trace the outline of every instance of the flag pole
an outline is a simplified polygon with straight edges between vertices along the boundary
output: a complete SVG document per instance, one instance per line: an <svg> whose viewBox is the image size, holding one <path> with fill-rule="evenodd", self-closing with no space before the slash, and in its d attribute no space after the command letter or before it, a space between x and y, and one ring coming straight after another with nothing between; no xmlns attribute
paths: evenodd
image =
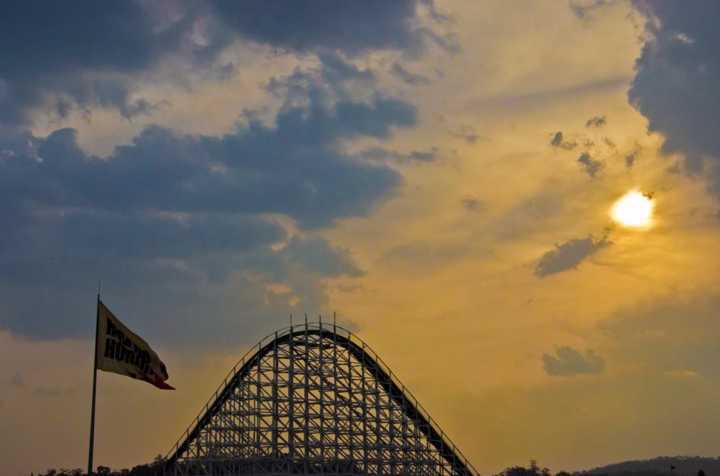
<svg viewBox="0 0 720 476"><path fill-rule="evenodd" d="M89 443L88 466L87 475L92 476L93 464L94 439L95 421L96 394L97 372L97 361L98 339L99 326L100 306L100 284L98 290L96 306L95 346L93 372L92 398L91 409L91 418Z"/></svg>

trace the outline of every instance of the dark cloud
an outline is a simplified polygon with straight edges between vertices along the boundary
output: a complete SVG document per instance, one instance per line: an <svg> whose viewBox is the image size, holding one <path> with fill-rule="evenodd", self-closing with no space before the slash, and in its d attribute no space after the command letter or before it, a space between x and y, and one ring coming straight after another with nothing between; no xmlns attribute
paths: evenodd
<svg viewBox="0 0 720 476"><path fill-rule="evenodd" d="M27 133L5 134L0 140L0 209L4 233L0 238L0 299L4 304L0 327L25 336L48 338L80 335L89 328L86 323L88 292L101 277L118 302L122 302L121 315L144 316L143 329L166 340L204 342L238 342L224 332L238 325L235 313L243 309L243 328L261 327L265 319L281 319L296 306L317 311L327 302L322 280L338 276L358 276L362 273L346 250L336 249L321 238L302 237L312 228L328 226L339 218L365 215L400 184L400 175L387 165L345 152L344 141L359 138L387 139L394 128L412 126L416 120L414 108L398 100L376 96L360 103L341 95L328 102L317 84L318 77L307 77L308 86L292 94L306 94L302 106L286 105L268 126L247 115L243 126L224 136L185 135L157 126L147 127L130 144L119 146L107 157L90 156L78 146L74 129L60 129L44 138ZM271 216L287 216L301 232L288 240L286 228ZM428 160L422 153L410 153L412 160ZM209 316L204 324L197 316Z"/></svg>
<svg viewBox="0 0 720 476"><path fill-rule="evenodd" d="M379 147L375 147L363 151L357 154L359 156L367 159L380 160L394 160L405 161L428 162L436 160L439 150L434 147L428 150L417 150L405 153L402 152Z"/></svg>
<svg viewBox="0 0 720 476"><path fill-rule="evenodd" d="M585 125L588 129L593 127L598 128L602 127L607 124L607 121L605 116L594 116L587 120Z"/></svg>
<svg viewBox="0 0 720 476"><path fill-rule="evenodd" d="M550 144L555 147L559 147L563 142L563 134L560 130L554 134L552 139L551 140Z"/></svg>
<svg viewBox="0 0 720 476"><path fill-rule="evenodd" d="M252 0L240 2L229 0L215 0L212 4L218 18L234 32L248 39L286 50L305 52L321 49L340 50L350 55L357 55L373 49L395 49L419 52L431 33L415 22L417 10L424 2L413 0L400 0L389 2L382 0L368 0L357 3L339 3L333 0L314 0L306 1L284 0L269 3L261 0Z"/></svg>
<svg viewBox="0 0 720 476"><path fill-rule="evenodd" d="M545 252L538 262L535 269L535 275L541 278L554 274L577 268L583 261L603 248L611 244L606 237L597 240L590 235L585 239L573 239L556 246L552 250Z"/></svg>
<svg viewBox="0 0 720 476"><path fill-rule="evenodd" d="M100 278L109 304L128 324L161 341L220 345L254 340L253 329L268 328L267 321L282 322L292 310L320 310L327 304L326 279L341 276L355 277L363 273L347 250L336 248L312 231L344 218L366 215L401 184L401 174L383 161L348 151L348 143L358 138L381 142L396 129L416 125L415 107L377 92L375 73L357 66L357 57L379 49L392 49L414 56L430 41L447 47L453 40L422 25L419 8L430 12L430 21L446 22L429 0L370 1L349 6L332 1L165 2L129 1L117 6L82 0L64 5L32 1L6 8L0 19L0 38L8 51L0 61L0 226L7 232L0 234L0 328L29 337L49 339L90 335L86 317L93 315L91 296ZM320 65L271 80L266 89L280 99L283 107L270 122L261 122L251 111L243 114L235 130L221 136L184 134L158 126L147 127L129 143L117 147L103 158L82 151L74 129L59 129L42 138L27 132L31 109L66 117L78 108L113 107L129 118L163 107L137 95L138 79L163 73L156 68L168 57L216 80L229 77L238 67L231 62L219 63L219 53L237 39L266 45L284 53L317 56ZM379 148L387 159L430 161L436 157L437 149L397 152Z"/></svg>
<svg viewBox="0 0 720 476"><path fill-rule="evenodd" d="M28 285L21 283L4 283L0 288L0 299L5 303L0 326L16 334L39 339L90 336L93 311L92 294L99 278L103 278L103 296L106 303L130 326L152 342L167 345L216 348L251 343L262 333L286 322L287 314L294 312L327 310L327 297L324 287L324 278L336 276L357 276L357 265L348 266L348 254L327 244L327 252L319 256L320 262L312 263L316 257L300 259L284 247L274 249L268 246L245 253L218 253L174 259L111 259L101 255L83 260L60 258L45 266L46 277Z"/></svg>
<svg viewBox="0 0 720 476"><path fill-rule="evenodd" d="M87 109L95 106L116 108L127 118L152 112L156 105L137 95L137 81L168 57L179 58L214 74L219 80L235 70L230 62L217 67L212 64L226 46L238 38L265 44L277 49L299 54L316 53L331 69L339 65L334 60L337 53L353 56L380 49L394 49L417 55L428 41L441 44L451 40L419 24L418 9L425 8L435 12L431 0L369 1L348 5L327 0L263 2L255 0L239 2L219 0L206 3L178 0L160 4L138 0L109 5L89 0L79 0L66 4L31 0L6 6L0 19L0 42L5 50L0 61L0 126L10 127L27 126L30 120L29 112L34 108L65 117L75 108ZM439 17L430 15L431 21L439 23Z"/></svg>
<svg viewBox="0 0 720 476"><path fill-rule="evenodd" d="M461 200L462 207L469 211L476 212L481 211L485 208L485 204L480 200L474 197L466 197Z"/></svg>
<svg viewBox="0 0 720 476"><path fill-rule="evenodd" d="M720 15L720 3L713 0L699 0L692 2L666 2L634 1L635 6L649 18L645 25L648 33L641 55L636 64L636 74L629 92L630 102L649 120L649 130L663 134L666 139L662 149L668 153L682 153L686 155L685 167L688 172L699 173L709 161L712 165L706 168L711 175L711 186L716 193L720 193L720 136L717 132L717 114L720 107L720 55L717 46L720 42L720 33L715 22Z"/></svg>
<svg viewBox="0 0 720 476"><path fill-rule="evenodd" d="M627 168L632 168L635 164L639 155L640 150L635 150L625 156L625 164Z"/></svg>
<svg viewBox="0 0 720 476"><path fill-rule="evenodd" d="M545 372L551 376L562 376L569 377L584 374L597 374L602 372L605 367L605 362L603 358L597 355L591 350L587 350L584 354L573 348L568 346L562 346L555 349L555 355L549 354L543 354L542 359Z"/></svg>
<svg viewBox="0 0 720 476"><path fill-rule="evenodd" d="M375 80L375 75L370 69L362 69L347 61L338 54L326 52L323 52L318 55L322 63L322 73L324 80L331 84L338 84L348 80L361 80L370 81Z"/></svg>
<svg viewBox="0 0 720 476"><path fill-rule="evenodd" d="M565 140L562 131L557 131L559 132L554 133L550 143L551 146L567 150L571 150L578 146L575 141L569 141Z"/></svg>
<svg viewBox="0 0 720 476"><path fill-rule="evenodd" d="M577 160L584 170L590 177L594 178L597 174L603 168L603 164L601 161L593 159L589 152L583 152Z"/></svg>
<svg viewBox="0 0 720 476"><path fill-rule="evenodd" d="M49 70L59 73L75 70L79 68L137 70L147 67L157 56L164 40L168 45L178 40L172 28L153 33L154 23L144 10L140 2L125 2L105 5L88 0L79 0L65 5L32 0L7 5L3 12L0 38L8 50L2 57L3 70L28 76L41 74Z"/></svg>
<svg viewBox="0 0 720 476"><path fill-rule="evenodd" d="M574 15L580 19L584 19L594 12L600 8L609 4L611 0L568 0L569 6Z"/></svg>
<svg viewBox="0 0 720 476"><path fill-rule="evenodd" d="M192 18L183 17L158 30L159 24L147 13L140 2L131 1L114 4L105 4L87 0L80 0L64 4L53 2L30 1L6 5L0 18L0 42L5 49L0 62L0 82L3 86L0 96L0 124L22 125L28 122L28 108L45 106L49 102L54 103L57 114L64 117L76 104L82 107L93 105L118 107L127 118L147 111L148 104L145 100L132 98L131 89L123 75L137 73L150 68L163 55L178 48L191 28Z"/></svg>
<svg viewBox="0 0 720 476"><path fill-rule="evenodd" d="M406 83L413 86L418 86L430 84L430 79L425 76L415 73L410 72L399 63L394 63L391 69L391 73L396 77Z"/></svg>
<svg viewBox="0 0 720 476"><path fill-rule="evenodd" d="M331 111L314 104L310 111L298 108L287 109L278 115L275 126L269 127L251 119L247 125L223 137L181 135L156 126L145 129L131 144L117 147L111 157L99 158L86 155L77 145L74 130L61 129L44 138L28 137L29 145L15 151L16 157L1 162L0 193L5 204L33 202L37 206L70 207L97 207L116 212L131 212L141 209L188 212L281 213L293 217L304 226L323 226L340 217L363 214L370 210L376 201L399 182L399 175L390 168L357 160L339 151L341 140L364 136L386 139L394 126L409 126L415 123L415 111L410 105L391 99L377 98L368 104L340 100Z"/></svg>

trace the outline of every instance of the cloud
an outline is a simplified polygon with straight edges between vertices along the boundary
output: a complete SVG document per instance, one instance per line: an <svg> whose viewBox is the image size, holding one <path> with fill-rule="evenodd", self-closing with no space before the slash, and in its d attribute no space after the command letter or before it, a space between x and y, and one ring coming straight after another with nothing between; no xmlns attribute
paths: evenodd
<svg viewBox="0 0 720 476"><path fill-rule="evenodd" d="M625 156L625 164L627 168L632 168L635 164L639 155L640 151L641 150L635 150Z"/></svg>
<svg viewBox="0 0 720 476"><path fill-rule="evenodd" d="M534 274L540 278L570 270L575 269L586 259L605 247L609 246L612 243L605 237L598 240L589 235L586 239L572 239L561 244L543 254L536 266Z"/></svg>
<svg viewBox="0 0 720 476"><path fill-rule="evenodd" d="M391 69L391 73L396 77L406 83L413 86L418 86L430 84L431 81L426 77L422 75L408 71L408 70L398 63L394 63Z"/></svg>
<svg viewBox="0 0 720 476"><path fill-rule="evenodd" d="M102 277L111 296L122 296L120 314L145 316L149 334L168 340L201 344L231 339L226 330L237 326L237 310L243 310L245 329L260 327L265 319L280 319L296 307L318 311L328 302L323 282L334 277L362 275L348 250L339 249L312 233L314 229L331 226L337 219L365 215L395 190L401 181L400 174L388 165L346 152L345 143L367 137L379 141L389 138L394 129L414 126L417 111L406 102L378 95L356 101L335 87L325 72L334 67L335 80L355 74L339 65L321 69L318 76L306 76L304 88L284 92L299 100L297 105L287 100L271 124L264 124L247 113L234 131L221 136L184 134L158 126L147 127L131 141L104 157L91 156L79 147L75 129L59 129L42 138L26 132L0 135L0 223L5 232L0 238L0 299L4 304L0 327L20 335L48 339L82 335L86 330L87 290ZM433 153L417 151L406 154L412 160L431 160ZM205 323L196 316L210 316Z"/></svg>
<svg viewBox="0 0 720 476"><path fill-rule="evenodd" d="M359 152L357 155L366 159L381 160L417 161L418 162L430 162L436 160L439 151L436 147L426 150L416 150L405 153L399 151L391 150L379 147L375 147Z"/></svg>
<svg viewBox="0 0 720 476"><path fill-rule="evenodd" d="M139 316L148 335L174 342L234 342L227 329L268 327L264 320L283 318L293 309L320 310L327 302L326 281L340 276L357 277L363 273L348 250L332 245L317 232L345 218L365 216L397 190L403 178L392 164L351 151L353 141L368 141L384 152L384 159L423 162L436 160L438 149L394 151L383 146L396 129L416 126L418 114L411 103L381 94L374 71L362 64L374 51L393 50L397 59L415 57L432 44L451 50L455 40L441 31L448 22L429 0L369 1L348 7L331 1L234 2L136 1L110 6L80 0L69 5L18 4L8 8L0 19L0 39L9 50L0 62L0 227L7 232L0 234L0 328L31 338L53 339L87 335L87 293L102 277L109 302L123 316ZM223 135L182 133L156 124L144 128L128 142L99 157L80 148L77 129L60 128L42 136L29 130L39 112L63 118L78 110L89 114L93 108L114 108L127 118L150 113L166 103L142 97L143 83L151 80L156 91L200 71L204 80L224 80L240 69L234 58L225 58L232 44L262 44L262 49L310 60L288 76L274 78L265 87L281 104L278 113L261 121L252 111L239 112L238 126Z"/></svg>
<svg viewBox="0 0 720 476"><path fill-rule="evenodd" d="M335 53L325 52L319 53L319 58L322 64L322 74L324 79L330 84L338 84L348 80L358 80L373 81L376 79L374 73L368 69L362 69L344 59L339 55Z"/></svg>
<svg viewBox="0 0 720 476"><path fill-rule="evenodd" d="M570 8L574 15L580 19L584 19L597 10L609 4L611 0L569 0L568 3Z"/></svg>
<svg viewBox="0 0 720 476"><path fill-rule="evenodd" d="M717 46L720 42L720 32L716 27L714 19L720 16L720 3L710 0L703 0L687 3L639 1L633 3L647 18L645 27L647 32L645 44L636 65L636 73L629 92L630 102L648 119L650 131L660 133L666 138L662 149L667 153L681 153L686 156L685 169L694 174L704 170L709 174L711 189L720 195L720 137L717 133L717 112L720 105L720 58L717 53Z"/></svg>
<svg viewBox="0 0 720 476"><path fill-rule="evenodd" d="M356 277L364 274L362 270L358 268L348 250L332 248L325 240L315 237L301 238L293 237L289 243L282 251L281 255L290 262L300 264L305 271L326 276L349 276Z"/></svg>
<svg viewBox="0 0 720 476"><path fill-rule="evenodd" d="M337 3L331 0L309 1L286 0L272 3L256 0L237 2L230 0L215 0L213 6L217 17L234 32L247 39L292 51L305 52L320 49L338 49L350 55L358 55L374 49L397 49L417 52L423 48L424 42L430 39L430 31L414 22L418 9L424 2L413 0L400 0L389 2L382 0L371 0L351 5Z"/></svg>
<svg viewBox="0 0 720 476"><path fill-rule="evenodd" d="M147 101L133 99L126 75L148 70L164 55L176 49L190 32L192 19L184 16L166 24L159 30L161 20L148 15L140 2L125 2L113 5L104 5L88 0L80 0L67 4L51 3L39 5L32 2L15 4L4 9L0 22L0 41L6 49L0 69L4 92L0 99L0 124L21 125L29 121L27 114L30 108L43 106L49 102L54 104L59 115L64 116L71 107L94 105L118 107L126 117L145 112L148 106Z"/></svg>
<svg viewBox="0 0 720 476"><path fill-rule="evenodd" d="M275 126L268 127L255 120L223 137L183 135L157 126L148 127L128 145L118 146L110 157L101 158L88 156L76 144L76 131L69 129L57 130L45 138L26 137L30 144L22 149L3 148L14 151L15 158L0 162L3 203L20 204L32 201L38 206L67 207L98 207L109 211L130 212L142 209L188 212L282 213L290 216L305 226L327 225L335 218L365 214L378 199L400 182L397 173L386 167L357 160L339 151L341 141L361 137L387 138L394 127L406 127L415 124L415 112L412 106L394 99L377 98L369 103L338 101L331 110L314 104L309 111L299 108L284 110L277 116Z"/></svg>
<svg viewBox="0 0 720 476"><path fill-rule="evenodd" d="M551 146L567 150L571 150L578 146L575 141L566 141L562 132L558 131L558 132L554 133L550 143Z"/></svg>
<svg viewBox="0 0 720 476"><path fill-rule="evenodd" d="M607 121L605 116L594 116L592 117L586 121L586 126L587 128L591 128L593 127L598 128L602 127L607 124Z"/></svg>
<svg viewBox="0 0 720 476"><path fill-rule="evenodd" d="M594 178L597 174L603 167L603 162L593 159L589 152L585 152L581 154L577 160L583 168L586 173L591 177Z"/></svg>
<svg viewBox="0 0 720 476"><path fill-rule="evenodd" d="M0 22L0 42L7 49L0 63L0 126L13 127L30 125L32 110L52 111L62 119L75 108L113 107L127 118L150 113L157 105L138 95L138 84L170 57L175 64L194 65L208 71L218 70L217 78L227 77L227 62L216 68L214 63L227 46L238 40L250 41L299 55L316 54L324 61L332 62L334 53L356 56L376 50L390 49L417 55L430 43L441 44L451 42L448 36L433 29L433 25L442 23L430 0L367 1L350 6L331 1L285 1L269 3L255 0L240 2L220 0L206 3L178 0L163 3L130 1L114 5L102 5L90 0L79 0L68 4L17 3L4 9ZM430 10L426 21L420 21L420 10ZM177 74L164 75L164 82L175 81Z"/></svg>
<svg viewBox="0 0 720 476"><path fill-rule="evenodd" d="M560 376L569 377L584 374L597 374L602 372L605 367L605 362L603 358L597 355L591 350L587 350L584 354L573 348L568 346L562 346L555 349L555 355L549 354L543 354L542 359L545 372L551 376Z"/></svg>
<svg viewBox="0 0 720 476"><path fill-rule="evenodd" d="M563 142L563 134L560 130L553 135L553 137L550 143L551 145L556 147L560 146Z"/></svg>
<svg viewBox="0 0 720 476"><path fill-rule="evenodd" d="M466 197L461 200L461 204L463 207L465 209L472 212L477 212L481 211L485 209L485 205L480 199L473 197Z"/></svg>

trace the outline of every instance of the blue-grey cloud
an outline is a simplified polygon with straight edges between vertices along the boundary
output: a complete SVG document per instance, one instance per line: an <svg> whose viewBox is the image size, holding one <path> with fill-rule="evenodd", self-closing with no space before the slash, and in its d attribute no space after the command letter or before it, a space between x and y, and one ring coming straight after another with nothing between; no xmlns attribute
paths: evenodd
<svg viewBox="0 0 720 476"><path fill-rule="evenodd" d="M118 107L127 117L147 111L149 104L145 101L131 99L131 86L120 76L149 69L160 58L180 45L192 27L192 18L186 16L161 30L139 2L131 1L112 4L104 4L87 0L65 3L32 1L7 4L0 19L0 42L4 49L0 64L0 124L11 126L26 124L28 120L27 113L30 108L45 106L49 101L60 116L66 115L73 106L96 105Z"/></svg>
<svg viewBox="0 0 720 476"><path fill-rule="evenodd" d="M553 134L550 144L551 146L567 150L571 150L577 147L577 142L573 141L566 140L562 131L558 131Z"/></svg>
<svg viewBox="0 0 720 476"><path fill-rule="evenodd" d="M598 239L588 236L587 238L579 239L572 239L555 246L555 248L546 252L539 260L534 271L535 275L541 278L554 274L570 270L575 269L586 259L605 247L610 245L610 241L605 237Z"/></svg>
<svg viewBox="0 0 720 476"><path fill-rule="evenodd" d="M589 128L596 127L594 128L599 128L604 126L607 124L607 120L605 116L604 115L602 116L594 116L588 119L586 122L585 126Z"/></svg>
<svg viewBox="0 0 720 476"><path fill-rule="evenodd" d="M562 346L555 349L555 354L543 354L542 359L545 372L551 376L560 376L569 377L584 374L597 374L602 372L605 367L605 362L603 358L596 354L591 350L587 350L584 354L574 348L567 346Z"/></svg>
<svg viewBox="0 0 720 476"><path fill-rule="evenodd" d="M580 19L585 19L594 12L600 8L609 4L611 0L568 0L569 7L573 14Z"/></svg>
<svg viewBox="0 0 720 476"><path fill-rule="evenodd" d="M636 149L625 156L624 161L625 159L625 166L629 169L633 167L637 161L640 151L639 149Z"/></svg>
<svg viewBox="0 0 720 476"><path fill-rule="evenodd" d="M396 49L419 53L426 41L432 37L432 33L413 21L420 6L429 1L407 0L397 0L390 2L383 0L368 0L361 2L342 3L331 0L312 0L306 1L284 0L273 2L254 0L238 2L230 0L215 0L212 4L217 13L217 17L236 33L246 38L282 49L301 52L322 49L343 51L350 55L358 55L373 49Z"/></svg>
<svg viewBox="0 0 720 476"><path fill-rule="evenodd" d="M593 159L589 152L584 152L578 157L577 161L589 177L594 178L600 171L603 167L603 163L599 160Z"/></svg>
<svg viewBox="0 0 720 476"><path fill-rule="evenodd" d="M396 77L402 81L410 85L415 86L420 86L430 84L430 79L420 74L414 73L408 70L399 63L394 63L391 69L391 73Z"/></svg>
<svg viewBox="0 0 720 476"><path fill-rule="evenodd" d="M351 6L329 1L236 2L175 0L161 4L132 0L116 6L81 0L68 5L27 2L7 7L0 18L0 39L7 50L0 62L0 227L7 232L0 234L0 328L28 337L47 339L89 335L93 292L101 278L108 302L131 326L140 323L144 334L163 341L220 345L255 339L254 331L283 321L291 310L319 310L328 304L325 281L336 276L358 277L363 273L348 250L335 247L314 232L343 218L365 216L398 188L402 176L384 160L348 151L347 142L363 138L378 143L390 137L394 129L415 126L417 112L409 103L379 94L374 71L356 66L359 56L388 48L416 56L429 41L451 50L454 40L421 25L419 9L428 9L431 22L447 22L430 0L370 1ZM238 40L258 43L288 54L317 57L320 65L270 80L266 89L281 100L282 106L272 121L262 122L251 112L243 113L236 129L224 135L189 135L154 125L103 157L90 155L78 145L76 129L58 129L42 138L28 131L33 110L66 117L78 108L112 107L128 118L162 107L138 96L138 80L151 74L170 57L216 81L231 76L238 66L219 61L221 51ZM436 149L398 152L380 147L388 160L434 160Z"/></svg>
<svg viewBox="0 0 720 476"><path fill-rule="evenodd" d="M337 53L353 56L380 49L393 49L418 54L428 40L438 42L444 38L419 24L418 8L425 6L435 11L431 0L366 1L350 5L324 0L264 2L254 0L239 2L217 0L205 3L182 0L163 3L161 8L153 2L134 0L108 5L89 0L79 0L68 3L30 1L7 4L0 19L0 43L5 48L0 63L0 126L15 128L29 125L31 110L39 109L65 118L74 108L115 107L127 118L152 112L158 105L137 96L137 80L167 57L178 58L209 71L217 70L217 79L227 75L229 64L214 67L213 62L225 48L237 39L252 41L295 54L316 54L331 67L338 66L334 59ZM203 25L201 39L197 38L199 24Z"/></svg>
<svg viewBox="0 0 720 476"><path fill-rule="evenodd" d="M357 154L360 157L368 159L385 161L386 160L406 161L429 162L436 160L439 151L436 147L426 150L416 150L408 152L403 152L380 147L374 147L369 149L362 151Z"/></svg>
<svg viewBox="0 0 720 476"><path fill-rule="evenodd" d="M473 212L479 212L484 210L486 206L484 202L475 197L469 196L462 199L461 202L462 205L465 210Z"/></svg>
<svg viewBox="0 0 720 476"><path fill-rule="evenodd" d="M720 3L712 0L702 0L691 2L656 2L636 0L634 5L649 18L645 26L648 33L641 55L636 64L636 74L629 91L630 102L649 120L649 130L663 134L666 139L662 149L668 153L681 153L686 155L685 168L692 173L709 170L713 190L720 195L720 174L718 164L720 160L720 137L717 133L717 112L720 107L720 57L717 46L720 42L720 32L717 28L715 19L720 16Z"/></svg>
<svg viewBox="0 0 720 476"><path fill-rule="evenodd" d="M204 342L237 342L227 330L260 328L267 319L281 320L294 308L318 310L328 303L322 281L327 278L363 274L347 250L335 248L321 238L302 237L314 229L331 225L339 218L365 215L397 187L401 176L388 165L345 152L344 142L358 138L386 139L395 128L415 125L416 109L401 101L377 95L360 103L341 96L328 102L311 83L302 106L285 105L269 126L247 114L244 125L223 136L181 134L155 125L145 129L129 144L119 146L107 157L90 156L78 146L75 129L60 129L42 138L25 132L0 136L0 205L2 228L8 231L0 236L0 299L4 304L0 327L18 334L46 339L80 335L87 330L87 297L101 277L125 316L144 316L143 328L166 340ZM302 234L288 239L286 228L273 217L280 215L293 221Z"/></svg>
<svg viewBox="0 0 720 476"><path fill-rule="evenodd" d="M378 98L368 104L341 100L331 111L314 104L309 111L297 107L278 114L275 126L269 127L251 119L248 125L222 137L181 135L156 126L147 128L129 144L117 147L111 157L101 158L88 156L78 147L73 129L61 129L44 138L28 137L29 143L19 150L2 147L16 156L1 161L0 193L5 204L33 202L37 205L60 207L95 207L121 212L129 212L140 208L179 212L284 213L306 226L326 225L336 218L363 214L370 210L376 201L399 182L399 175L388 167L360 161L341 152L339 146L342 140L364 136L387 138L393 128L414 125L415 109L397 100Z"/></svg>

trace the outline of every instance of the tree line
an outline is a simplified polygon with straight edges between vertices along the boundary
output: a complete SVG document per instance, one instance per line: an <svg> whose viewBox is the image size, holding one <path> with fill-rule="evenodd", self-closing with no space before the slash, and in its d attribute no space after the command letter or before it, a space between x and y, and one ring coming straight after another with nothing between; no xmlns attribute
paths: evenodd
<svg viewBox="0 0 720 476"><path fill-rule="evenodd" d="M553 474L549 468L539 466L535 460L531 460L528 466L511 466L492 476L708 476L702 468L695 474L687 474L677 471L675 466L671 465L664 470L656 469L614 471L606 473L593 471L589 472L574 472L560 471ZM135 466L131 469L114 470L105 466L98 466L93 476L156 476L159 472L159 467L165 462L159 455L153 463ZM31 476L89 476L82 469L49 469L43 473L31 474Z"/></svg>

